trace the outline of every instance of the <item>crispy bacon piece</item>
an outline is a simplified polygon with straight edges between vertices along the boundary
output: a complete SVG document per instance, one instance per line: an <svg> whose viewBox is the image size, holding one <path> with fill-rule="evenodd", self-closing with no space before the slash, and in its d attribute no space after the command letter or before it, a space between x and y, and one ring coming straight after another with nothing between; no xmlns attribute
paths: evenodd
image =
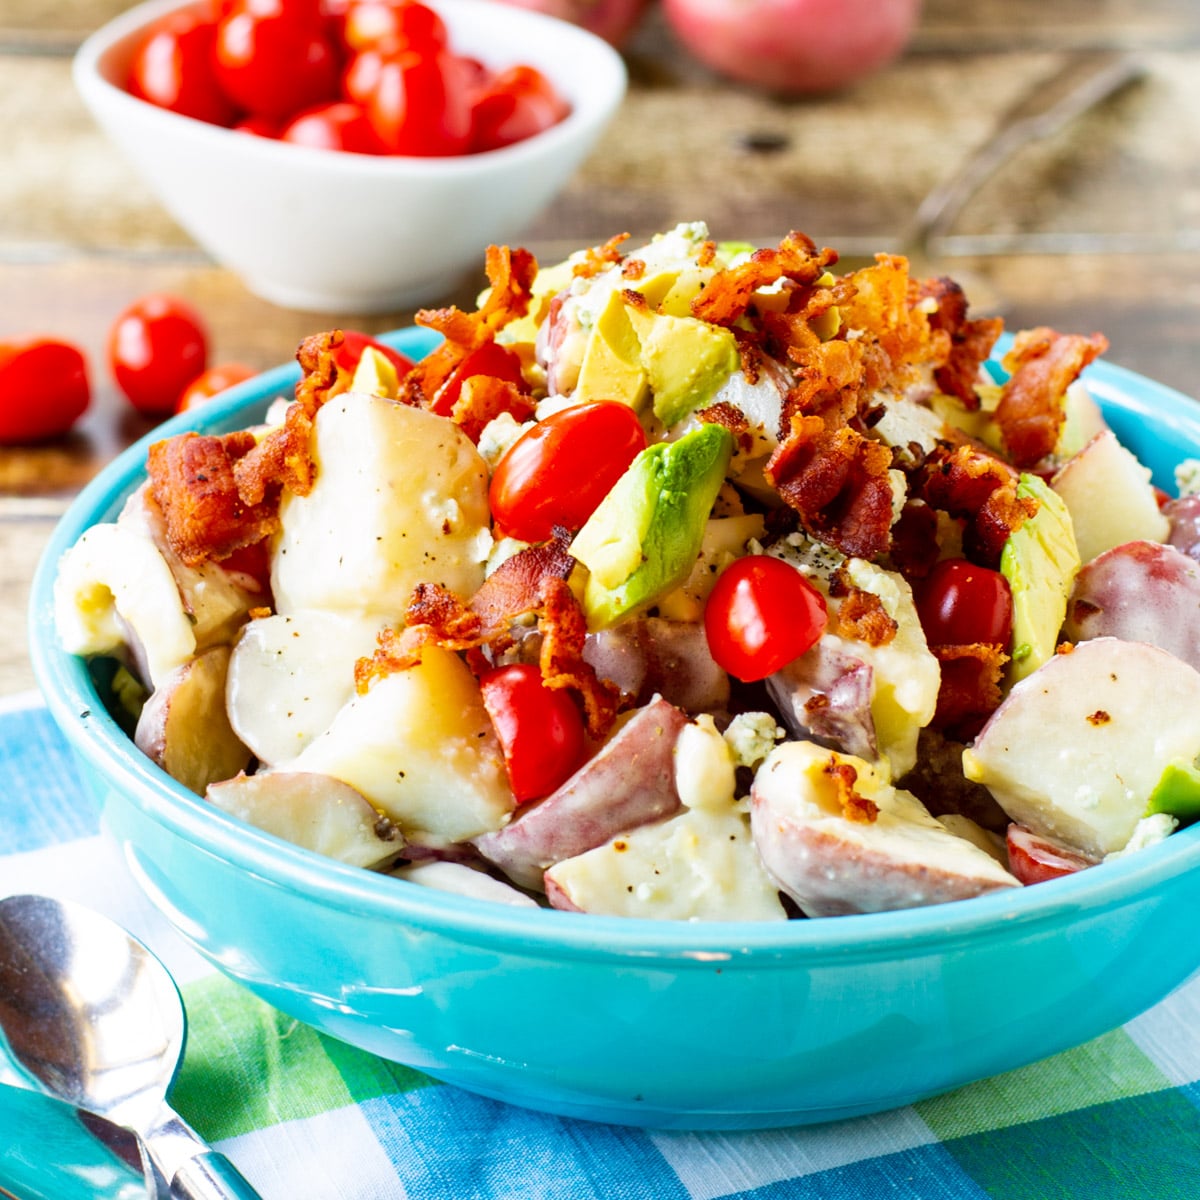
<svg viewBox="0 0 1200 1200"><path fill-rule="evenodd" d="M486 272L491 286L481 308L472 314L453 307L418 311L415 323L442 333L444 341L413 368L401 383L399 398L404 402L423 407L431 406L441 388L468 355L493 339L499 330L528 312L537 265L536 258L526 250L492 245L486 251Z"/></svg>
<svg viewBox="0 0 1200 1200"><path fill-rule="evenodd" d="M466 379L451 411L451 419L477 444L484 428L490 421L504 413L510 413L519 423L529 419L534 411L534 401L509 381L486 375L475 375Z"/></svg>
<svg viewBox="0 0 1200 1200"><path fill-rule="evenodd" d="M981 404L976 388L980 367L989 355L1003 328L1003 319L998 317L969 320L967 298L960 285L948 276L922 280L916 286L916 302L932 297L937 303L937 309L927 315L932 328L945 331L951 340L948 360L935 371L935 381L942 392L957 398L968 411L977 411Z"/></svg>
<svg viewBox="0 0 1200 1200"><path fill-rule="evenodd" d="M1000 681L1008 656L999 644L978 643L974 644L930 647L941 666L941 678L935 715L931 723L932 727L959 741L968 742L977 734L1002 699Z"/></svg>
<svg viewBox="0 0 1200 1200"><path fill-rule="evenodd" d="M884 645L893 640L898 630L898 623L886 611L879 596L863 589L851 587L840 604L837 614L835 632L843 637L861 641L875 647Z"/></svg>
<svg viewBox="0 0 1200 1200"><path fill-rule="evenodd" d="M801 232L791 231L775 249L766 248L755 250L746 262L716 273L691 303L692 314L700 319L722 326L732 326L748 309L753 293L784 278L805 286L813 284L838 258L836 251L826 248L818 251L813 240Z"/></svg>
<svg viewBox="0 0 1200 1200"><path fill-rule="evenodd" d="M1065 415L1063 395L1085 367L1108 348L1108 340L1102 335L1063 335L1045 326L1018 333L1012 349L1002 362L1011 375L1003 390L995 416L1006 451L1019 468L1031 467L1054 451Z"/></svg>
<svg viewBox="0 0 1200 1200"><path fill-rule="evenodd" d="M235 478L236 463L256 445L252 433L241 431L218 437L186 433L152 444L148 456L148 472L151 496L163 512L168 543L186 565L197 566L209 560L219 560L262 539L278 527L277 505L273 502L246 503L240 495Z"/></svg>
<svg viewBox="0 0 1200 1200"><path fill-rule="evenodd" d="M700 422L720 425L730 431L741 450L748 451L752 446L754 441L749 420L742 410L727 402L717 402L697 411L694 415Z"/></svg>
<svg viewBox="0 0 1200 1200"><path fill-rule="evenodd" d="M310 419L315 417L317 410L329 399L348 390L352 379L351 375L340 370L337 361L337 352L344 341L344 335L339 329L307 336L300 344L296 356L304 374L296 387L296 400L301 409Z"/></svg>
<svg viewBox="0 0 1200 1200"><path fill-rule="evenodd" d="M576 565L575 560L567 551L571 538L567 530L556 530L556 536L549 541L523 549L502 562L481 586L470 601L470 608L481 618L483 636L490 640L506 630L512 620L537 610L541 603L546 579L567 580Z"/></svg>
<svg viewBox="0 0 1200 1200"><path fill-rule="evenodd" d="M301 404L297 403L288 407L283 425L271 431L254 447L234 464L234 476L239 494L244 503L255 505L270 500L277 503L280 489L284 487L301 496L310 494L315 478L315 464L312 457L313 419Z"/></svg>
<svg viewBox="0 0 1200 1200"><path fill-rule="evenodd" d="M378 636L378 647L371 657L360 658L355 664L354 675L357 693L365 693L373 681L395 672L408 669L420 662L422 649L429 644L456 651L476 649L482 642L482 620L455 593L436 583L420 583L414 590L405 612L404 629L385 628Z"/></svg>
<svg viewBox="0 0 1200 1200"><path fill-rule="evenodd" d="M921 500L910 500L904 506L892 529L891 559L894 565L909 581L926 578L941 554L941 549L938 539L939 527L938 516L933 507Z"/></svg>
<svg viewBox="0 0 1200 1200"><path fill-rule="evenodd" d="M626 232L614 236L602 245L588 248L581 259L572 266L573 277L590 278L600 273L609 267L621 261L622 255L620 248L623 243L629 239L630 234Z"/></svg>
<svg viewBox="0 0 1200 1200"><path fill-rule="evenodd" d="M892 491L888 473L891 465L891 450L846 426L828 432L820 417L794 417L790 436L769 459L765 474L789 506L796 510L805 529L847 555L874 558L888 550L892 508Z"/></svg>
<svg viewBox="0 0 1200 1200"><path fill-rule="evenodd" d="M857 772L854 767L832 755L823 770L833 783L842 812L843 817L850 821L860 823L873 823L877 818L879 810L876 804L856 791L854 785L857 781Z"/></svg>
<svg viewBox="0 0 1200 1200"><path fill-rule="evenodd" d="M579 603L566 580L547 575L542 582L542 610L538 625L541 633L540 668L545 685L552 688L571 688L576 692L583 706L586 728L593 738L602 738L613 725L621 698L620 690L610 681L600 679L595 670L583 657L586 634L586 620Z"/></svg>

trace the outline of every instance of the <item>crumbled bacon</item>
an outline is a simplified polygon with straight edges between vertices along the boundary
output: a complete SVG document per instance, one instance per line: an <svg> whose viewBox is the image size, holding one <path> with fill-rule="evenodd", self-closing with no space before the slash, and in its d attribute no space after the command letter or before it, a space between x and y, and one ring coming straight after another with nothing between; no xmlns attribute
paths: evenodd
<svg viewBox="0 0 1200 1200"><path fill-rule="evenodd" d="M278 527L277 505L272 501L247 504L239 494L234 472L237 461L251 451L256 441L251 433L242 431L218 437L186 433L152 444L148 454L148 472L151 497L163 513L168 544L186 565L197 566L209 560L221 560L235 551L260 541Z"/></svg>
<svg viewBox="0 0 1200 1200"><path fill-rule="evenodd" d="M646 265L644 261L639 259L630 258L625 260L622 264L621 269L621 274L623 278L633 280L639 280L644 276Z"/></svg>
<svg viewBox="0 0 1200 1200"><path fill-rule="evenodd" d="M995 416L1007 452L1018 468L1032 467L1054 451L1065 416L1063 398L1067 389L1085 367L1108 347L1107 339L1102 335L1063 335L1045 326L1018 333L1012 349L1002 362L1011 375L1003 390Z"/></svg>
<svg viewBox="0 0 1200 1200"><path fill-rule="evenodd" d="M567 531L561 530L549 541L523 549L502 562L472 597L469 608L481 618L483 636L489 640L504 631L512 620L535 611L541 605L544 584L547 579L567 580L577 563L567 551L571 538Z"/></svg>
<svg viewBox="0 0 1200 1200"><path fill-rule="evenodd" d="M891 559L895 567L909 580L924 579L942 554L938 539L939 523L936 510L922 500L910 500L904 505L898 518L892 527Z"/></svg>
<svg viewBox="0 0 1200 1200"><path fill-rule="evenodd" d="M519 423L529 419L534 411L534 401L510 381L487 375L473 375L465 380L450 413L451 418L473 442L478 443L483 430L489 422L504 413L511 414Z"/></svg>
<svg viewBox="0 0 1200 1200"><path fill-rule="evenodd" d="M297 405L312 420L320 406L331 398L348 390L352 379L351 375L341 370L338 364L338 352L344 341L344 335L339 329L307 336L300 344L296 356L303 373L295 392Z"/></svg>
<svg viewBox="0 0 1200 1200"><path fill-rule="evenodd" d="M716 273L691 303L692 315L716 325L731 326L745 314L750 305L753 293L784 278L803 285L813 284L837 259L837 253L828 247L819 251L810 237L793 230L783 240L777 249L766 248L755 250L745 262Z"/></svg>
<svg viewBox="0 0 1200 1200"><path fill-rule="evenodd" d="M887 613L879 596L863 589L852 586L839 606L836 617L835 632L842 637L861 641L875 647L887 644L894 639L898 630L898 622Z"/></svg>
<svg viewBox="0 0 1200 1200"><path fill-rule="evenodd" d="M620 247L631 235L626 232L614 236L602 245L588 248L584 253L581 259L572 266L572 275L579 278L590 278L600 273L609 267L621 261L622 255Z"/></svg>
<svg viewBox="0 0 1200 1200"><path fill-rule="evenodd" d="M877 819L879 808L873 801L857 792L854 786L857 781L857 771L852 765L841 760L835 755L831 755L824 768L824 773L831 779L844 818L855 823L872 823Z"/></svg>
<svg viewBox="0 0 1200 1200"><path fill-rule="evenodd" d="M415 323L442 333L444 341L416 365L401 382L399 398L404 402L423 407L431 407L440 389L469 354L494 338L499 330L528 312L537 265L536 260L527 250L492 246L486 251L486 272L491 286L479 310L469 313L454 307L418 311Z"/></svg>
<svg viewBox="0 0 1200 1200"><path fill-rule="evenodd" d="M754 440L750 427L749 420L743 411L734 405L726 402L717 402L697 411L694 415L700 422L720 425L728 430L734 437L741 450L748 451L752 448Z"/></svg>
<svg viewBox="0 0 1200 1200"><path fill-rule="evenodd" d="M941 667L941 678L935 715L931 723L932 727L959 741L968 741L975 737L1002 699L1001 678L1008 656L999 644L977 643L968 645L937 646L931 648Z"/></svg>
<svg viewBox="0 0 1200 1200"><path fill-rule="evenodd" d="M607 733L616 717L621 696L619 689L609 681L600 679L595 670L582 656L587 632L585 618L579 603L566 580L547 575L542 582L542 609L539 619L539 629L542 634L540 668L545 685L552 688L572 688L582 703L588 733L595 738L601 738Z"/></svg>
<svg viewBox="0 0 1200 1200"><path fill-rule="evenodd" d="M981 401L976 390L981 365L988 357L1003 328L1003 320L999 317L969 320L967 299L960 284L947 277L922 280L916 287L916 302L932 297L937 303L937 308L928 315L931 328L945 331L950 337L949 358L933 374L941 392L956 397L968 411L978 411Z"/></svg>
<svg viewBox="0 0 1200 1200"><path fill-rule="evenodd" d="M246 504L258 504L270 499L277 501L280 489L285 487L298 495L309 495L315 480L315 464L312 457L313 418L299 402L287 408L283 425L272 430L247 453L234 464L234 477L240 497Z"/></svg>

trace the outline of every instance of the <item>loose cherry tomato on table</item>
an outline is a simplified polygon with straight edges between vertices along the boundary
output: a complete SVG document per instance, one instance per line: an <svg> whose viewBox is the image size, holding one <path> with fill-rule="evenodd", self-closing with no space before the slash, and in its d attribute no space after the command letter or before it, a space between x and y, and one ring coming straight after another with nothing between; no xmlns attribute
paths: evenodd
<svg viewBox="0 0 1200 1200"><path fill-rule="evenodd" d="M138 299L118 316L109 334L108 349L109 364L115 381L137 410L153 418L173 413L185 388L205 370L207 359L207 338L203 322L192 307L178 298L153 292Z"/></svg>
<svg viewBox="0 0 1200 1200"><path fill-rule="evenodd" d="M750 555L734 561L719 577L705 605L704 622L710 652L719 666L740 681L749 682L764 679L806 652L818 641L826 628L827 610L824 598L799 570L784 561L764 555Z"/></svg>
<svg viewBox="0 0 1200 1200"><path fill-rule="evenodd" d="M215 47L215 74L220 87L238 105L253 115L283 120L303 110L337 98L341 65L339 53L329 36L317 6L307 0L238 0L217 24Z"/></svg>
<svg viewBox="0 0 1200 1200"><path fill-rule="evenodd" d="M241 363L232 362L217 365L206 370L185 387L176 405L176 412L187 411L211 399L239 383L253 377L256 373L252 367Z"/></svg>
<svg viewBox="0 0 1200 1200"><path fill-rule="evenodd" d="M557 124L569 114L570 107L541 72L530 66L519 65L501 72L479 89L472 104L472 152L483 152L504 147L529 138Z"/></svg>
<svg viewBox="0 0 1200 1200"><path fill-rule="evenodd" d="M412 360L392 347L358 330L342 330L343 341L334 354L334 359L339 371L352 375L358 364L365 349L369 346L381 353L390 361L395 368L399 377L403 378L415 365Z"/></svg>
<svg viewBox="0 0 1200 1200"><path fill-rule="evenodd" d="M362 154L377 155L383 153L383 146L371 125L362 106L350 101L337 101L312 108L302 113L285 126L279 140L312 148Z"/></svg>
<svg viewBox="0 0 1200 1200"><path fill-rule="evenodd" d="M131 64L127 88L135 96L188 117L223 126L231 125L237 117L237 109L217 83L214 68L216 21L194 12L178 12L163 18L138 46Z"/></svg>
<svg viewBox="0 0 1200 1200"><path fill-rule="evenodd" d="M79 349L68 343L48 337L32 337L24 339L0 342L0 444L27 443L46 439L64 434L86 410L91 398L85 357Z"/></svg>
<svg viewBox="0 0 1200 1200"><path fill-rule="evenodd" d="M635 411L619 401L598 401L571 406L551 415L526 431L500 459L492 476L489 499L496 525L502 533L532 543L550 538L555 524L579 530L647 443Z"/></svg>
<svg viewBox="0 0 1200 1200"><path fill-rule="evenodd" d="M491 669L479 677L483 702L495 728L503 753L511 787L518 804L549 795L568 779L584 761L586 745L582 715L566 690L549 688L543 682L539 668L525 663Z"/></svg>
<svg viewBox="0 0 1200 1200"><path fill-rule="evenodd" d="M408 50L383 58L375 85L364 101L368 116L387 153L407 156L440 157L460 155L468 152L471 138L471 109L464 82L466 69L454 55L442 50L425 54Z"/></svg>
<svg viewBox="0 0 1200 1200"><path fill-rule="evenodd" d="M999 644L1007 648L1012 638L1012 597L1008 580L999 572L975 565L964 559L945 559L936 564L928 577L916 589L916 604L919 618L929 644L934 646L967 645L978 643Z"/></svg>

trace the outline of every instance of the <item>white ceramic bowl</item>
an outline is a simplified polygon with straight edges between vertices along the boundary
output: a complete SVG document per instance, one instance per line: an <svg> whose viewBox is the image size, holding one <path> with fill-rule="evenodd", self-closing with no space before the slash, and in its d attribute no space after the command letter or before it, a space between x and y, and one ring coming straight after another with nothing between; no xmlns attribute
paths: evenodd
<svg viewBox="0 0 1200 1200"><path fill-rule="evenodd" d="M85 41L73 62L76 87L97 121L153 188L177 222L220 263L237 273L251 291L282 306L320 311L383 312L442 299L466 271L476 268L487 244L510 244L523 235L594 145L623 98L627 79L622 59L606 42L568 23L486 0L430 0L447 24L454 49L497 67L523 62L541 69L572 105L571 115L554 128L524 142L485 154L447 158L377 157L315 150L235 132L178 115L132 97L123 87L132 55L145 29L168 12L195 6L175 0L151 0L116 18Z"/></svg>

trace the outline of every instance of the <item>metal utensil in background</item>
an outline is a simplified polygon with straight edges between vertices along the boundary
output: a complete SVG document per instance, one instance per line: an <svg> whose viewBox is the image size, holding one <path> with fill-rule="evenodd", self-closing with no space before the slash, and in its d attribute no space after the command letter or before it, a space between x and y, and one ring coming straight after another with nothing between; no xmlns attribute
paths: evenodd
<svg viewBox="0 0 1200 1200"><path fill-rule="evenodd" d="M38 1090L0 1084L0 1197L14 1197L18 1200L158 1200L158 1182L142 1141L135 1132Z"/></svg>
<svg viewBox="0 0 1200 1200"><path fill-rule="evenodd" d="M166 1099L181 1060L186 1036L186 1016L179 992L165 968L140 942L107 918L84 907L40 896L20 895L0 900L0 1029L16 1062L51 1094L139 1132L154 1163L177 1200L258 1200L258 1195L225 1157L208 1147L170 1107Z"/></svg>

